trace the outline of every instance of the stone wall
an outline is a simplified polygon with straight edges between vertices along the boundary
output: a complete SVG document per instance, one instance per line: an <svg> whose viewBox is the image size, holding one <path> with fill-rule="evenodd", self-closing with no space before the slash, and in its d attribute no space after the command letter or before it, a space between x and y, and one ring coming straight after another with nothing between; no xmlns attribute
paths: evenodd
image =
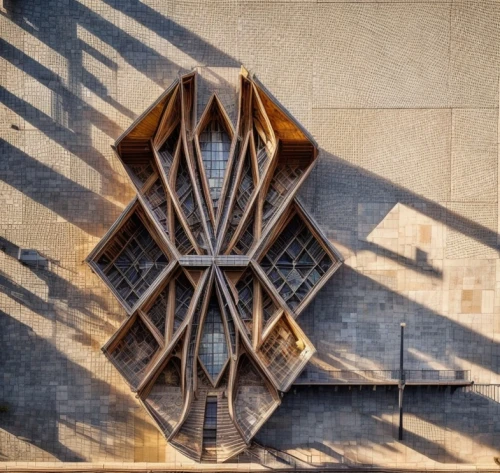
<svg viewBox="0 0 500 473"><path fill-rule="evenodd" d="M4 0L1 12L0 99L0 196L2 203L0 269L0 403L8 405L8 412L0 414L0 426L9 436L9 442L0 442L0 458L34 460L53 457L63 461L185 461L169 450L118 373L99 350L125 317L123 309L83 261L133 196L132 187L109 145L180 73L196 66L233 67L243 63L314 136L321 149L319 162L300 194L330 239L343 253L347 261L298 320L318 350L314 364L329 369L390 369L398 366L400 321L407 322L406 368L466 369L479 386L451 391L413 387L406 392L408 436L402 444L396 440L396 391L322 388L293 388L258 437L265 444L298 452L316 461L388 466L447 467L456 463L494 467L493 455L500 450L499 400L495 385L500 383L500 269L498 255L498 95L500 56L500 4L492 1L451 1L327 2L111 0ZM34 270L20 265L15 258L18 247L37 249L50 260L49 270ZM16 436L34 447L12 446Z"/></svg>

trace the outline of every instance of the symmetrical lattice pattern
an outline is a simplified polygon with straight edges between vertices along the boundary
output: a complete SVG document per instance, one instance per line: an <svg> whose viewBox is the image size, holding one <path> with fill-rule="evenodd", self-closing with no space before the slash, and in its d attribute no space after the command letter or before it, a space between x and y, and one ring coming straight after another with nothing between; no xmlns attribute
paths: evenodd
<svg viewBox="0 0 500 473"><path fill-rule="evenodd" d="M333 264L332 258L328 255L320 243L314 236L306 223L296 214L290 221L261 261L262 266L273 284L283 299L293 311L301 303Z"/></svg>
<svg viewBox="0 0 500 473"><path fill-rule="evenodd" d="M341 258L294 196L310 170L317 153L314 143L296 123L246 74L240 75L238 85L239 119L231 121L224 107L230 94L220 100L217 94L196 97L195 72L182 77L117 141L117 150L139 194L87 260L94 270L111 287L130 317L102 349L135 391L170 443L182 453L198 461L223 461L242 451L280 403L279 391L287 391L315 350L295 320L313 296L341 264Z"/></svg>
<svg viewBox="0 0 500 473"><path fill-rule="evenodd" d="M134 213L130 219L124 224L120 230L108 243L97 261L97 268L115 290L121 301L125 303L128 307L132 308L157 277L169 261L140 219L138 213Z"/></svg>

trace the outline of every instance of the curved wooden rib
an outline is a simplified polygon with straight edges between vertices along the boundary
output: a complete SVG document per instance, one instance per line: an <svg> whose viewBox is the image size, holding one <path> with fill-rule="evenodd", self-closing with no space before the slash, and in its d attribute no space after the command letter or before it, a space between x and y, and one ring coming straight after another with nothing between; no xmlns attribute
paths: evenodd
<svg viewBox="0 0 500 473"><path fill-rule="evenodd" d="M142 115L117 142L114 148L137 189L137 196L86 260L106 283L131 315L102 349L139 395L139 399L172 446L194 460L224 461L242 451L280 403L279 391L286 391L316 350L294 320L343 261L294 195L315 164L318 148L310 136L244 68L239 79L238 110L235 129L216 93L212 94L198 121L196 71L183 76ZM213 119L227 132L230 145L224 173L208 172L200 138ZM144 278L146 286L129 302L119 283L128 270ZM117 270L118 280L109 270L122 253L126 256ZM216 128L205 143L218 143ZM141 228L144 232L142 243L135 243ZM146 282L149 268L155 268Z"/></svg>
<svg viewBox="0 0 500 473"><path fill-rule="evenodd" d="M268 382L263 374L246 353L242 353L239 358L236 373L236 379L229 396L230 401L236 422L240 426L240 430L243 434L245 440L248 444L252 438L280 404L280 399L277 390Z"/></svg>
<svg viewBox="0 0 500 473"><path fill-rule="evenodd" d="M183 398L181 376L180 359L175 356L171 356L164 365L152 381L147 391L142 394L143 403L158 425L160 429L167 438L170 435L176 426L180 418L183 405ZM181 340L174 351L180 351L183 340Z"/></svg>

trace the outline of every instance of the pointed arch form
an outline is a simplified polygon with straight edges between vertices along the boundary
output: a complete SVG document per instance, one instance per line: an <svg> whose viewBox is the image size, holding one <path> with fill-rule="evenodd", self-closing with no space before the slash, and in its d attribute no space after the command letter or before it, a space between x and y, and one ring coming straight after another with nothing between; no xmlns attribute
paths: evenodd
<svg viewBox="0 0 500 473"><path fill-rule="evenodd" d="M228 177L231 152L234 148L235 133L231 121L217 95L213 94L209 100L197 126L194 132L194 139L197 161L203 189L213 226L215 227L220 205L220 199L223 187Z"/></svg>
<svg viewBox="0 0 500 473"><path fill-rule="evenodd" d="M318 152L316 143L254 76L243 68L239 72L196 70L181 76L116 142L114 148L138 194L88 257L87 262L124 307L128 316L102 350L127 382L170 445L195 461L222 462L245 450L316 351L295 320L342 263L342 258L295 195L315 164Z"/></svg>
<svg viewBox="0 0 500 473"><path fill-rule="evenodd" d="M229 397L234 417L236 422L239 427L245 441L249 443L252 438L280 404L280 398L278 392L262 372L247 354L244 352L239 356L236 372L236 377L232 391Z"/></svg>
<svg viewBox="0 0 500 473"><path fill-rule="evenodd" d="M198 359L201 367L204 371L211 383L213 387L216 387L229 361L230 346L230 341L223 315L222 306L216 287L215 281L210 289L210 293L208 305L201 323L202 325L200 333L201 337L199 344Z"/></svg>

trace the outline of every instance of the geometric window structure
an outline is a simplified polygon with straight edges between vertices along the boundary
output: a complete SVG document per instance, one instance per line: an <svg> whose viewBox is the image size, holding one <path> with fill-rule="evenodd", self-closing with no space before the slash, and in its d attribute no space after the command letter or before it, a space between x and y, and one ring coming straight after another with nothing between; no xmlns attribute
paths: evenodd
<svg viewBox="0 0 500 473"><path fill-rule="evenodd" d="M102 350L122 375L168 441L183 454L197 461L224 461L246 449L257 432L280 404L280 393L288 390L316 350L295 320L342 263L342 257L323 234L295 194L314 166L318 151L314 140L248 72L222 68L217 74L202 68L180 77L115 143L115 150L136 189L137 195L86 260L121 303L128 316Z"/></svg>
<svg viewBox="0 0 500 473"><path fill-rule="evenodd" d="M213 294L210 300L203 324L199 353L199 357L201 364L206 370L211 380L215 380L219 377L228 358L228 346L222 316L217 297Z"/></svg>
<svg viewBox="0 0 500 473"><path fill-rule="evenodd" d="M222 119L217 116L213 116L210 120L200 135L199 141L203 163L210 190L210 196L213 201L214 208L218 206L224 176L230 152L231 140L222 123Z"/></svg>

